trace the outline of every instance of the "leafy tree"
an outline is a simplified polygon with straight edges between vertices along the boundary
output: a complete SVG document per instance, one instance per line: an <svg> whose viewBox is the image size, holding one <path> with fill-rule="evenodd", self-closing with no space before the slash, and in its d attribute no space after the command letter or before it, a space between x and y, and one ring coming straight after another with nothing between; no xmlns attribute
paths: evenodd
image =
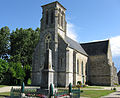
<svg viewBox="0 0 120 98"><path fill-rule="evenodd" d="M21 63L19 62L16 63L12 62L7 63L9 64L7 69L6 70L5 74L4 72L4 77L2 83L2 84L13 85L19 85L23 82L25 75L25 73Z"/></svg>
<svg viewBox="0 0 120 98"><path fill-rule="evenodd" d="M16 31L13 31L10 36L11 47L10 51L11 49L10 53L11 57L10 56L10 61L17 62L21 62L22 66L24 66L26 76L25 77L25 83L27 83L27 81L30 77L31 72L31 68L30 67L32 63L32 56L34 49L36 46L39 40L40 29L38 28L35 30L30 29L32 28L26 29L21 29L23 28L18 29L17 27Z"/></svg>
<svg viewBox="0 0 120 98"><path fill-rule="evenodd" d="M2 83L4 84L15 85L19 84L24 80L26 84L28 80L31 76L31 72L32 56L34 49L36 46L39 40L40 29L38 27L36 30L32 30L32 28L26 29L19 28L21 29L16 28L16 30L11 33L10 32L9 28L7 26L0 29L0 61L0 84ZM8 58L9 56L9 60Z"/></svg>
<svg viewBox="0 0 120 98"><path fill-rule="evenodd" d="M31 66L30 65L26 65L24 66L25 76L24 81L26 85L28 81L31 76Z"/></svg>
<svg viewBox="0 0 120 98"><path fill-rule="evenodd" d="M4 80L5 76L5 74L7 71L9 67L9 64L4 60L0 59L0 83Z"/></svg>
<svg viewBox="0 0 120 98"><path fill-rule="evenodd" d="M10 34L10 31L8 27L6 26L0 29L0 58L5 59L9 58L8 57L9 47L9 42L10 44L9 40L10 35L9 37Z"/></svg>
<svg viewBox="0 0 120 98"><path fill-rule="evenodd" d="M10 65L10 71L12 74L13 78L14 82L13 80L14 84L19 84L20 85L24 79L25 75L25 73L21 63L19 62L15 63L11 62ZM14 70L14 71L13 72L13 70Z"/></svg>
<svg viewBox="0 0 120 98"><path fill-rule="evenodd" d="M19 62L21 62L23 66L28 64L31 65L32 63L32 55L33 51L37 44L39 40L39 36L40 32L39 34L40 29L38 27L35 31L30 28L29 29L25 29L19 28L21 29L16 29L16 31L13 31L10 36L11 48L11 50L10 55L12 56L11 59L15 62L21 61Z"/></svg>

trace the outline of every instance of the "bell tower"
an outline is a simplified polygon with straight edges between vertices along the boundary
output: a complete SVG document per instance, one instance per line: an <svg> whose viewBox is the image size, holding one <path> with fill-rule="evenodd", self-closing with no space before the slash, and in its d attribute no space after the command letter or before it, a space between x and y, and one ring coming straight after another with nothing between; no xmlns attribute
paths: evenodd
<svg viewBox="0 0 120 98"><path fill-rule="evenodd" d="M59 85L58 84L57 80L58 74L58 56L59 40L59 36L64 40L66 36L66 26L65 13L66 9L58 2L56 1L42 6L42 16L41 20L40 35L40 39L38 44L33 54L32 75L32 84L34 85L38 85L42 86L43 84L43 80L48 79L50 74L45 75L47 76L43 75L47 73L44 72L44 69L50 68L44 66L48 66L48 64L46 64L46 61L51 63L51 70L53 70L53 78L51 78L52 81L55 86ZM50 55L50 57L45 55L46 54ZM52 83L49 81L45 83ZM46 59L46 57L49 57L49 59ZM50 50L48 53L47 50Z"/></svg>
<svg viewBox="0 0 120 98"><path fill-rule="evenodd" d="M42 8L43 9L41 23L41 31L51 30L55 30L55 34L56 33L60 34L61 37L65 38L66 34L66 25L65 12L66 10L59 2L55 1L57 2L53 2L46 5L43 5Z"/></svg>

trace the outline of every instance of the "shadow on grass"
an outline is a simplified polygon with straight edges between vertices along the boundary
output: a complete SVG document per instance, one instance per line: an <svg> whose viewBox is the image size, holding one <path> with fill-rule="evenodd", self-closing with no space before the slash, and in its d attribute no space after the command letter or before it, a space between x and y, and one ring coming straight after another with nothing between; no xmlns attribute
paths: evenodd
<svg viewBox="0 0 120 98"><path fill-rule="evenodd" d="M0 98L10 98L10 96L6 95L0 95Z"/></svg>

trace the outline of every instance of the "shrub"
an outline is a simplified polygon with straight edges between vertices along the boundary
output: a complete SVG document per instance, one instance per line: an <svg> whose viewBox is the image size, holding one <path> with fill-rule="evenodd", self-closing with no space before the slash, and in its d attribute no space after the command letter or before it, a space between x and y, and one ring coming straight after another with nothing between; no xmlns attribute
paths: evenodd
<svg viewBox="0 0 120 98"><path fill-rule="evenodd" d="M83 85L83 87L86 87L88 85Z"/></svg>
<svg viewBox="0 0 120 98"><path fill-rule="evenodd" d="M79 91L82 93L83 91L84 90Z"/></svg>
<svg viewBox="0 0 120 98"><path fill-rule="evenodd" d="M82 85L82 83L83 82L79 81L78 80L77 85Z"/></svg>
<svg viewBox="0 0 120 98"><path fill-rule="evenodd" d="M112 89L116 91L116 88L115 87Z"/></svg>
<svg viewBox="0 0 120 98"><path fill-rule="evenodd" d="M114 83L114 85L118 86L119 84L118 83Z"/></svg>

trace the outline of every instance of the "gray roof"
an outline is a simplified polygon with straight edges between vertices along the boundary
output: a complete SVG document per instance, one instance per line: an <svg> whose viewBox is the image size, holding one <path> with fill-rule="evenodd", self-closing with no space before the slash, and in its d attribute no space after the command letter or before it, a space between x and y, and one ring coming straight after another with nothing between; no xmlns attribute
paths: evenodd
<svg viewBox="0 0 120 98"><path fill-rule="evenodd" d="M105 40L101 41L93 42L86 43L82 43L81 45L87 53L87 54L92 56L96 55L107 54L108 48L109 40Z"/></svg>
<svg viewBox="0 0 120 98"><path fill-rule="evenodd" d="M79 43L73 40L67 36L65 38L66 42L69 44L69 48L70 47L81 53L85 55L87 55L87 54L84 50Z"/></svg>

